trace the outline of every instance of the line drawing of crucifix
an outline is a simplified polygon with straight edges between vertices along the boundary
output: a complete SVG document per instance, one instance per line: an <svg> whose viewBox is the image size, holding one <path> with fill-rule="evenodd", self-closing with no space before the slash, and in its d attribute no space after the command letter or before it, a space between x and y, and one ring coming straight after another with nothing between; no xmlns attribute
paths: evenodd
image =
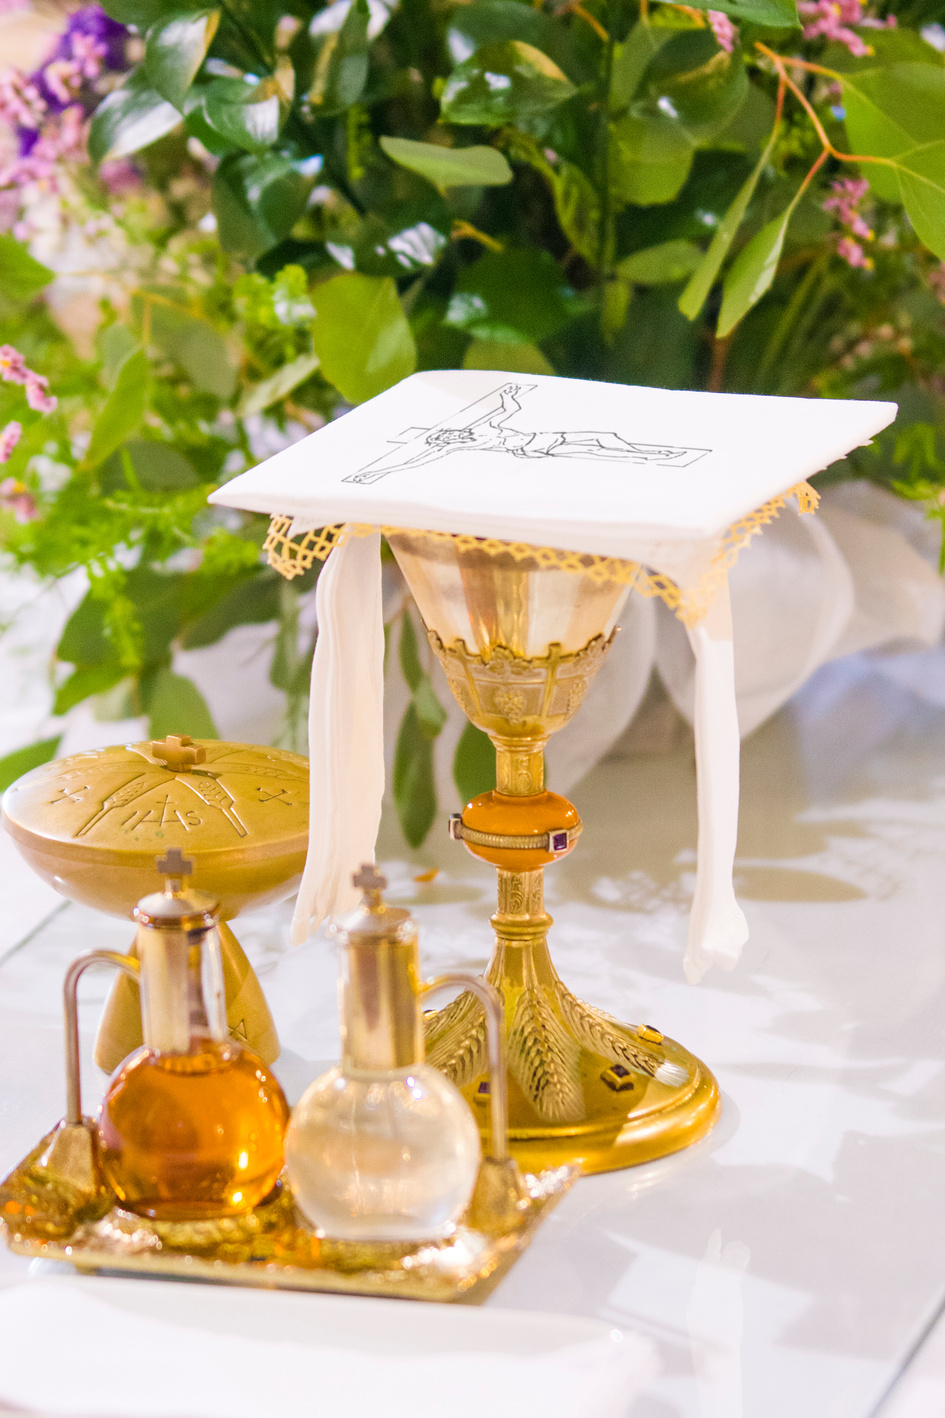
<svg viewBox="0 0 945 1418"><path fill-rule="evenodd" d="M387 440L397 445L397 450L382 455L361 470L342 479L345 483L374 483L387 474L437 461L455 452L483 452L502 453L525 459L570 457L639 464L654 464L674 468L687 467L712 450L630 440L613 431L585 430L536 431L519 429L508 421L523 410L520 400L537 386L533 384L506 383L431 428L409 428L396 439Z"/></svg>

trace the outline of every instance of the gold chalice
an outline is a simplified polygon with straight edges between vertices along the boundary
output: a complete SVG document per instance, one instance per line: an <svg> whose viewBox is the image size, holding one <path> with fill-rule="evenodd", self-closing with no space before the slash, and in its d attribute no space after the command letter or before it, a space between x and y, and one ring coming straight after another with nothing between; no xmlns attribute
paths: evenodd
<svg viewBox="0 0 945 1418"><path fill-rule="evenodd" d="M229 1029L269 1064L279 1055L279 1044L271 1014L254 971L227 922L242 912L285 899L299 888L308 840L308 766L306 758L280 749L168 735L166 740L110 747L76 754L33 769L9 787L2 800L2 823L31 868L67 898L130 920L133 906L153 883L155 855L177 847L193 863L192 885L221 901L220 937ZM138 984L125 973L119 973L106 1003L95 1047L95 1061L109 1073L142 1041Z"/></svg>
<svg viewBox="0 0 945 1418"><path fill-rule="evenodd" d="M434 534L388 530L388 540L425 622L431 645L465 714L492 739L497 755L497 789L474 799L450 821L451 835L498 870L498 909L492 918L497 945L485 977L503 997L508 1044L510 1150L528 1171L576 1161L588 1172L604 1171L650 1160L690 1144L710 1130L720 1108L716 1081L699 1059L652 1027L624 1025L577 999L557 976L548 951L547 934L552 922L543 905L543 868L571 852L581 830L580 816L569 800L545 790L543 750L550 734L571 720L610 647L629 585L600 576L599 558L586 558L587 570L564 569L536 549L517 546L505 552ZM485 1018L474 995L466 993L428 1019L427 1055L476 1105L488 1100Z"/></svg>

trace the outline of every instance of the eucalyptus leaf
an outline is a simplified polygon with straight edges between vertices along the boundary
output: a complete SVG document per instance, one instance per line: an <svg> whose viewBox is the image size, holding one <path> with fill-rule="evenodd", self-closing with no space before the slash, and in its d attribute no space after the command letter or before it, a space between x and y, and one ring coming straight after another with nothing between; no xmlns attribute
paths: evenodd
<svg viewBox="0 0 945 1418"><path fill-rule="evenodd" d="M216 32L220 18L220 9L211 9L196 13L180 12L161 19L147 33L144 66L153 88L165 99L179 109L199 69Z"/></svg>
<svg viewBox="0 0 945 1418"><path fill-rule="evenodd" d="M174 445L162 439L130 439L102 465L99 480L103 492L110 492L129 485L146 491L173 492L196 487L201 479L193 465Z"/></svg>
<svg viewBox="0 0 945 1418"><path fill-rule="evenodd" d="M55 279L55 273L30 255L27 249L8 232L2 232L0 236L0 292L9 299L19 299L31 297Z"/></svg>
<svg viewBox="0 0 945 1418"><path fill-rule="evenodd" d="M148 146L174 129L181 122L181 113L153 88L143 66L132 72L124 84L107 95L95 110L89 130L88 150L93 162L99 163L130 155Z"/></svg>
<svg viewBox="0 0 945 1418"><path fill-rule="evenodd" d="M430 831L437 814L437 803L434 772L433 743L423 731L415 705L412 699L401 722L395 748L392 778L393 796L402 832L409 845L415 848L421 845Z"/></svg>
<svg viewBox="0 0 945 1418"><path fill-rule="evenodd" d="M772 129L768 142L757 163L720 222L701 264L696 268L679 301L679 309L690 321L697 318L721 269L736 234L745 216L761 175L771 157L778 130Z"/></svg>
<svg viewBox="0 0 945 1418"><path fill-rule="evenodd" d="M573 96L575 87L558 66L545 53L520 40L484 45L471 57L455 68L447 81L441 97L442 115L448 122L498 127L510 123L519 123L546 113Z"/></svg>
<svg viewBox="0 0 945 1418"><path fill-rule="evenodd" d="M399 648L400 667L411 694L421 732L431 741L439 735L446 722L447 715L435 692L430 678L421 665L415 628L409 610L402 615Z"/></svg>
<svg viewBox="0 0 945 1418"><path fill-rule="evenodd" d="M313 354L303 354L280 368L265 380L247 389L240 403L240 416L244 418L259 413L284 398L313 374L319 367L318 355Z"/></svg>
<svg viewBox="0 0 945 1418"><path fill-rule="evenodd" d="M451 12L446 35L447 48L454 64L461 64L484 46L509 41L522 41L545 53L566 71L580 62L567 28L559 24L551 14L520 0L475 0L475 3L457 5Z"/></svg>
<svg viewBox="0 0 945 1418"><path fill-rule="evenodd" d="M153 739L162 739L169 735L189 735L195 738L214 739L220 736L205 700L192 679L165 668L159 670L150 680L147 690L142 696L149 721L148 734Z"/></svg>
<svg viewBox="0 0 945 1418"><path fill-rule="evenodd" d="M640 20L630 32L624 43L615 45L611 74L610 109L616 113L626 108L636 94L643 76L650 62L658 51L673 37L674 31L667 27L653 25L647 20Z"/></svg>
<svg viewBox="0 0 945 1418"><path fill-rule="evenodd" d="M622 278L637 284L652 285L675 282L688 276L701 263L703 252L693 242L677 239L635 252L618 263L617 270Z"/></svg>
<svg viewBox="0 0 945 1418"><path fill-rule="evenodd" d="M440 145L401 138L382 136L379 145L391 160L417 173L442 189L461 186L491 186L504 185L512 180L512 171L505 157L495 148L483 145L460 148L447 148ZM507 0L511 4L517 0Z"/></svg>
<svg viewBox="0 0 945 1418"><path fill-rule="evenodd" d="M140 349L126 360L121 369L115 384L93 426L91 440L84 459L86 466L93 468L105 461L137 428L143 416L147 400L149 368L146 353Z"/></svg>
<svg viewBox="0 0 945 1418"><path fill-rule="evenodd" d="M61 742L61 734L34 743L14 751L0 758L0 792L5 791L12 783L31 770L53 760L56 756Z"/></svg>
<svg viewBox="0 0 945 1418"><path fill-rule="evenodd" d="M118 660L98 665L80 666L56 689L52 713L61 717L77 704L95 695L102 694L113 688L127 677L127 671Z"/></svg>
<svg viewBox="0 0 945 1418"><path fill-rule="evenodd" d="M153 293L150 303L150 326L152 338L170 358L186 371L196 388L228 401L234 393L237 375L225 340L213 325L167 298ZM149 299L146 291L142 299Z"/></svg>
<svg viewBox="0 0 945 1418"><path fill-rule="evenodd" d="M311 298L317 315L313 327L313 345L324 375L350 403L358 405L411 374L416 366L416 346L393 280L388 277L373 277L358 273L345 273L333 277L317 286Z"/></svg>
<svg viewBox="0 0 945 1418"><path fill-rule="evenodd" d="M186 649L200 648L216 643L235 626L246 624L264 624L278 620L280 611L279 595L284 584L275 572L261 570L240 581L186 627L181 637L181 645Z"/></svg>
<svg viewBox="0 0 945 1418"><path fill-rule="evenodd" d="M205 0L195 0L191 7L181 0L105 0L102 7L106 14L120 23L134 27L139 33L143 33L162 18L185 12L189 9L196 13L206 9Z"/></svg>
<svg viewBox="0 0 945 1418"><path fill-rule="evenodd" d="M464 804L480 794L494 790L496 785L496 755L494 746L486 734L468 720L458 741L454 757L452 772L461 800Z"/></svg>

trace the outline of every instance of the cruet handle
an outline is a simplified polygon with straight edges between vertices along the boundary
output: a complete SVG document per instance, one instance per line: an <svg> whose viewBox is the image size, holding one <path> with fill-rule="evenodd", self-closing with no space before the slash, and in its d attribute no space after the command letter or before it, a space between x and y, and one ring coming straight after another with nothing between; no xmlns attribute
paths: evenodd
<svg viewBox="0 0 945 1418"><path fill-rule="evenodd" d="M80 1063L78 1025L78 1007L77 992L79 979L89 966L98 964L109 965L119 968L137 981L140 975L140 963L136 958L116 952L105 950L94 950L79 955L68 968L65 976L63 989L65 1034L65 1053L67 1093L66 1125L82 1124Z"/></svg>
<svg viewBox="0 0 945 1418"><path fill-rule="evenodd" d="M476 995L484 1009L486 1020L489 1068L491 1138L489 1155L495 1162L506 1162L509 1156L508 1145L508 1104L503 1000L497 990L480 975L463 971L451 971L423 984L418 992L421 997L448 987L460 986Z"/></svg>

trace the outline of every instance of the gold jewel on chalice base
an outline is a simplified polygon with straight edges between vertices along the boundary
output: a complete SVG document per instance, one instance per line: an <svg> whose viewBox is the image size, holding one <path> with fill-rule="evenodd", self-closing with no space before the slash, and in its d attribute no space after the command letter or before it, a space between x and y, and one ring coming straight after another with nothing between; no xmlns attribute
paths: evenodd
<svg viewBox="0 0 945 1418"><path fill-rule="evenodd" d="M2 800L2 822L23 857L35 872L69 899L130 920L133 908L153 880L155 855L177 846L194 862L193 885L221 902L220 940L229 1031L269 1064L279 1056L279 1045L274 1023L257 977L227 922L243 912L283 900L298 890L308 838L308 767L306 758L286 751L253 745L168 735L164 740L115 746L78 753L32 770L9 787ZM109 1073L142 1041L138 983L124 971L117 976L105 1006L95 1049L95 1061Z"/></svg>
<svg viewBox="0 0 945 1418"><path fill-rule="evenodd" d="M389 544L418 604L434 651L463 712L492 739L497 755L497 790L478 796L450 820L450 833L474 855L498 868L498 909L492 918L497 944L485 976L503 998L508 1044L509 1137L512 1154L530 1171L564 1163L579 1163L586 1172L604 1171L644 1162L687 1146L709 1131L720 1109L715 1078L694 1055L650 1025L625 1025L577 999L556 975L546 940L552 921L543 904L543 869L572 851L582 827L578 812L568 800L545 789L543 750L550 734L573 719L612 642L629 584L556 567L541 556L481 549L433 534L388 531ZM487 1100L485 1018L475 996L465 992L427 1021L427 1056L480 1108Z"/></svg>

